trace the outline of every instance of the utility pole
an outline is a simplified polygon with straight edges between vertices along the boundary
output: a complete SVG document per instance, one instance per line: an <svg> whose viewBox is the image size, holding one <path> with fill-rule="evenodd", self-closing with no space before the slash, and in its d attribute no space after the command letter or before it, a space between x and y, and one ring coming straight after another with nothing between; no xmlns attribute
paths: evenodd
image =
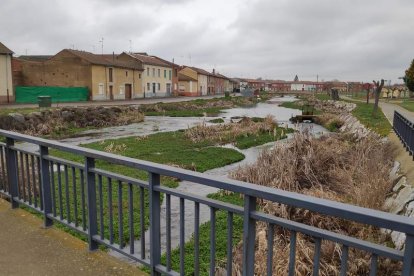
<svg viewBox="0 0 414 276"><path fill-rule="evenodd" d="M99 42L101 43L101 52L103 56L104 41L104 39L103 36Z"/></svg>

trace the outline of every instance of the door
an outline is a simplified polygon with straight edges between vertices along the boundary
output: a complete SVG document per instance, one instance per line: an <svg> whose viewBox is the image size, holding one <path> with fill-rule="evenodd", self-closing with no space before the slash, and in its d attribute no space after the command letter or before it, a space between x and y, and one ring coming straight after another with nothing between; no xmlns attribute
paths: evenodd
<svg viewBox="0 0 414 276"><path fill-rule="evenodd" d="M171 94L171 84L168 83L166 86L167 92L166 90L168 96L169 95Z"/></svg>
<svg viewBox="0 0 414 276"><path fill-rule="evenodd" d="M126 99L130 100L132 96L132 85L130 84L125 84L125 99Z"/></svg>
<svg viewBox="0 0 414 276"><path fill-rule="evenodd" d="M111 84L109 87L110 100L113 100L113 87Z"/></svg>
<svg viewBox="0 0 414 276"><path fill-rule="evenodd" d="M152 87L152 91L155 96L156 90L156 83L153 83Z"/></svg>

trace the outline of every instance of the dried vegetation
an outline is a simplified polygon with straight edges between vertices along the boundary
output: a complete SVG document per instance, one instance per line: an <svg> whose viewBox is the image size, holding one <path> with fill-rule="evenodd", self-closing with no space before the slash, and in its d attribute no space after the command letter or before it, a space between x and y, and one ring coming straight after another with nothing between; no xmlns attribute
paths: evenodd
<svg viewBox="0 0 414 276"><path fill-rule="evenodd" d="M373 135L357 140L348 134L337 134L315 138L307 133L297 133L289 144L277 147L272 150L263 152L254 165L242 167L232 173L232 177L239 180L257 184L365 207L381 210L387 194L393 186L389 178L389 172L392 166L393 149L390 144ZM264 212L316 227L366 240L386 244L388 237L380 233L379 229L301 209L271 202L265 200L261 200L257 203ZM286 229L275 228L273 270L275 275L287 275L288 269L290 234ZM314 242L309 236L298 234L296 248L296 264L295 269L296 275L312 275ZM340 245L327 241L323 241L321 249L320 275L339 275L341 250ZM255 275L266 275L266 267L261 264L266 263L267 251L267 224L258 223ZM369 272L370 254L350 248L349 253L348 275L365 275ZM396 275L401 264L381 259L378 269L379 275ZM240 273L242 265L241 254L243 245L239 244L235 250L234 265L236 269L236 274Z"/></svg>

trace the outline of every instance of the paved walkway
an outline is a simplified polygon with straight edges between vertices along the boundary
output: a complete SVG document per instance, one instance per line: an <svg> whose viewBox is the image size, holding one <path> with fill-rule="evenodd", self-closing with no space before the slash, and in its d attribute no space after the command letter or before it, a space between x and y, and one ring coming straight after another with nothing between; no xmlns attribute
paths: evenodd
<svg viewBox="0 0 414 276"><path fill-rule="evenodd" d="M187 97L180 96L178 97L154 98L150 98L129 100L98 101L77 102L59 103L53 103L51 107L63 107L84 106L109 106L132 105L149 104L161 102L166 103L176 102L189 101L197 99L209 99L217 97L224 97L224 95L215 95L213 96ZM23 108L36 108L39 106L36 104L9 104L7 105L0 105L0 108L8 108L12 109Z"/></svg>
<svg viewBox="0 0 414 276"><path fill-rule="evenodd" d="M10 209L10 203L0 198L0 275L57 275L61 276L68 275L74 275L78 276L89 275L147 275L138 269L115 258L102 251L89 252L86 243L64 232L53 227L46 229L43 228L41 219L21 209Z"/></svg>

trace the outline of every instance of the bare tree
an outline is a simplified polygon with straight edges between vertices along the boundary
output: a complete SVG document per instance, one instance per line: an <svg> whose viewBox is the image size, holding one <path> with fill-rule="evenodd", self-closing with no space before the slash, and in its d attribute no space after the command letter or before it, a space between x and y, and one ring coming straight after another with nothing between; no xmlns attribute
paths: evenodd
<svg viewBox="0 0 414 276"><path fill-rule="evenodd" d="M373 115L376 115L378 109L378 105L381 92L384 85L384 79L381 79L381 81L377 81L373 80L373 82L375 86L374 94L375 98L373 113Z"/></svg>

